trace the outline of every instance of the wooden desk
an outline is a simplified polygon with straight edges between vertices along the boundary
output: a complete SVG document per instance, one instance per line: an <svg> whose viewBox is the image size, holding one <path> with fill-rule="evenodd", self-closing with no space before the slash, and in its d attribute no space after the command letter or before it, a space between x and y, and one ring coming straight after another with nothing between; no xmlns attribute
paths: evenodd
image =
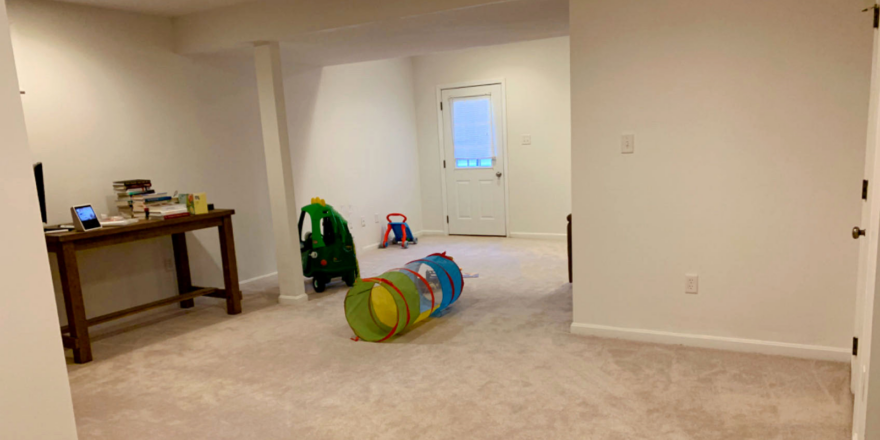
<svg viewBox="0 0 880 440"><path fill-rule="evenodd" d="M233 315L241 313L241 294L239 287L232 223L233 210L214 210L206 214L163 220L142 221L132 225L120 227L109 227L87 232L71 232L45 235L48 251L57 254L68 325L61 328L64 347L73 349L75 363L91 362L92 358L88 327L151 309L180 302L181 309L195 306L193 298L203 295L226 299L227 313ZM176 296L104 315L87 319L83 301L76 251L159 237L168 235L172 238L177 276L178 292ZM224 277L224 289L192 286L185 232L216 227L219 231Z"/></svg>

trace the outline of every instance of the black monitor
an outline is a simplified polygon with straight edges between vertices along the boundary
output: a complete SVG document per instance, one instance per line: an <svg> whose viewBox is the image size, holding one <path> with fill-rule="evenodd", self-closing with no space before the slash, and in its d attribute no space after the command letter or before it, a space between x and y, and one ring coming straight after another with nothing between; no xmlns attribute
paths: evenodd
<svg viewBox="0 0 880 440"><path fill-rule="evenodd" d="M40 161L34 165L34 172L39 203L41 212L42 221L44 224L47 223L47 218L46 205L42 163Z"/></svg>

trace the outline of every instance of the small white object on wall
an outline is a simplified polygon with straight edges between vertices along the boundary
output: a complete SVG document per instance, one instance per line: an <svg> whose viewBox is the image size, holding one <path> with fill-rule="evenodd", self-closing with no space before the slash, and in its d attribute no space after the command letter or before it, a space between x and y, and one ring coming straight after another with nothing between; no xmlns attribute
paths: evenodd
<svg viewBox="0 0 880 440"><path fill-rule="evenodd" d="M633 154L635 146L635 134L623 134L621 140L621 154Z"/></svg>
<svg viewBox="0 0 880 440"><path fill-rule="evenodd" d="M531 145L532 142L531 135L527 134L523 134L525 135L522 135L522 140L521 144L524 145Z"/></svg>
<svg viewBox="0 0 880 440"><path fill-rule="evenodd" d="M692 294L697 294L699 290L699 276L695 274L686 274L685 277L686 282L685 285L685 293Z"/></svg>

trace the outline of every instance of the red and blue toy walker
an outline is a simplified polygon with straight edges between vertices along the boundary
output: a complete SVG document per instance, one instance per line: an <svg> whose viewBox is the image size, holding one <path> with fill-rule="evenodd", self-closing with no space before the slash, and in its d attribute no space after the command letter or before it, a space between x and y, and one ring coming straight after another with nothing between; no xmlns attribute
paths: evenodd
<svg viewBox="0 0 880 440"><path fill-rule="evenodd" d="M379 246L381 248L386 248L389 243L389 237L392 231L394 232L394 237L391 242L392 245L401 244L404 249L407 249L409 243L418 244L418 239L414 235L406 222L407 219L405 215L398 213L392 213L386 216L388 223L388 225L382 241ZM392 222L391 217L402 217L404 221L398 222Z"/></svg>

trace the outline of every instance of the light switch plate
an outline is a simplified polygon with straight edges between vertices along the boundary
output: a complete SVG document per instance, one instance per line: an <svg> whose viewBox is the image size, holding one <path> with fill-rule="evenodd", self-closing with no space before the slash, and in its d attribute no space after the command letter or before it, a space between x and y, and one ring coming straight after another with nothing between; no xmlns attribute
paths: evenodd
<svg viewBox="0 0 880 440"><path fill-rule="evenodd" d="M532 141L531 135L527 134L523 135L522 136L522 145L531 145Z"/></svg>
<svg viewBox="0 0 880 440"><path fill-rule="evenodd" d="M627 133L629 134L623 134L621 138L621 154L633 154L635 147L635 134Z"/></svg>

